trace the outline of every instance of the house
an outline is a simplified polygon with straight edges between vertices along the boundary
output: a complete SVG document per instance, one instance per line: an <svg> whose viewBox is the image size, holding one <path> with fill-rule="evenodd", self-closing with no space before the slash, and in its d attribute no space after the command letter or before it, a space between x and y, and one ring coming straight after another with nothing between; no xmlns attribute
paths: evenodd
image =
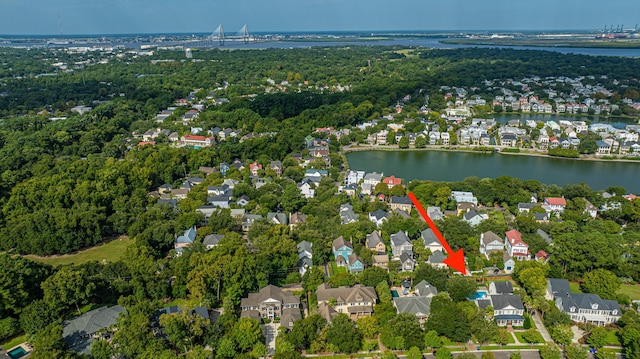
<svg viewBox="0 0 640 359"><path fill-rule="evenodd" d="M388 213L380 209L377 210L368 214L369 220L376 224L378 228L379 227L386 221L388 217Z"/></svg>
<svg viewBox="0 0 640 359"><path fill-rule="evenodd" d="M404 196L392 196L390 202L390 207L392 210L399 209L404 211L408 213L410 213L413 205L411 200L408 197Z"/></svg>
<svg viewBox="0 0 640 359"><path fill-rule="evenodd" d="M307 241L303 241L297 244L298 257L299 257L298 265L299 271L301 276L303 276L307 270L313 266L312 257L312 248L313 244Z"/></svg>
<svg viewBox="0 0 640 359"><path fill-rule="evenodd" d="M604 141L600 140L599 140L596 142L598 147L596 154L607 154L611 153L612 147L612 145Z"/></svg>
<svg viewBox="0 0 640 359"><path fill-rule="evenodd" d="M476 197L471 192L453 191L451 193L451 199L455 201L457 203L472 203L477 206L478 201Z"/></svg>
<svg viewBox="0 0 640 359"><path fill-rule="evenodd" d="M557 308L563 312L567 313L573 321L583 323L590 323L599 326L604 326L618 321L622 315L617 301L602 299L599 295L595 294L577 293L571 292L568 281L564 279L547 279L547 291L545 297L548 300L553 300Z"/></svg>
<svg viewBox="0 0 640 359"><path fill-rule="evenodd" d="M335 305L331 307L337 312L347 314L353 320L366 316L371 316L373 312L373 305L377 302L378 298L374 288L363 286L358 284L352 287L347 287L331 288L325 282L318 287L316 293L319 306L321 303L328 304L335 301Z"/></svg>
<svg viewBox="0 0 640 359"><path fill-rule="evenodd" d="M424 296L407 296L405 297L399 297L393 298L393 304L397 311L397 313L409 313L415 315L422 326L428 318L430 314L430 309L432 297Z"/></svg>
<svg viewBox="0 0 640 359"><path fill-rule="evenodd" d="M237 205L244 207L248 205L250 201L250 199L248 196L244 195L243 195L237 199L236 202Z"/></svg>
<svg viewBox="0 0 640 359"><path fill-rule="evenodd" d="M582 199L585 201L585 208L584 212L594 219L596 218L597 214L597 208L589 201L585 198Z"/></svg>
<svg viewBox="0 0 640 359"><path fill-rule="evenodd" d="M358 216L354 213L353 208L351 204L345 203L347 204L342 204L340 207L340 212L341 224L345 224L354 223L358 221Z"/></svg>
<svg viewBox="0 0 640 359"><path fill-rule="evenodd" d="M366 235L365 241L365 245L367 249L374 251L378 254L386 254L386 248L379 231L374 231Z"/></svg>
<svg viewBox="0 0 640 359"><path fill-rule="evenodd" d="M282 162L280 161L271 161L269 167L275 172L277 176L281 176L282 175L283 167Z"/></svg>
<svg viewBox="0 0 640 359"><path fill-rule="evenodd" d="M221 162L219 166L220 174L221 172L222 176L225 176L228 171L230 170L230 165L227 163L225 162Z"/></svg>
<svg viewBox="0 0 640 359"><path fill-rule="evenodd" d="M438 268L446 268L447 266L444 262L444 261L447 257L444 255L443 251L437 250L431 255L429 257L427 261L431 266Z"/></svg>
<svg viewBox="0 0 640 359"><path fill-rule="evenodd" d="M260 164L256 162L252 162L254 163L249 164L249 168L251 175L252 176L257 177L259 173L263 168L264 167Z"/></svg>
<svg viewBox="0 0 640 359"><path fill-rule="evenodd" d="M488 293L490 295L494 295L513 294L513 286L511 282L507 281L502 281L504 282L492 282L489 284Z"/></svg>
<svg viewBox="0 0 640 359"><path fill-rule="evenodd" d="M406 272L411 272L414 270L416 263L414 259L413 258L413 254L412 252L408 252L404 251L406 252L402 252L399 258L401 271Z"/></svg>
<svg viewBox="0 0 640 359"><path fill-rule="evenodd" d="M528 212L534 207L539 205L537 203L527 202L521 202L517 204L518 208L518 211L519 213Z"/></svg>
<svg viewBox="0 0 640 359"><path fill-rule="evenodd" d="M556 212L556 213L560 212L561 213L563 212L566 206L566 202L565 198L557 197L546 197L544 201L544 205L548 207L551 210Z"/></svg>
<svg viewBox="0 0 640 359"><path fill-rule="evenodd" d="M489 219L489 215L485 213L481 213L479 212L475 209L471 209L463 215L463 220L468 223L472 226L474 227L481 223L483 221Z"/></svg>
<svg viewBox="0 0 640 359"><path fill-rule="evenodd" d="M402 185L402 181L404 181L400 178L396 178L396 177L392 175L392 176L384 178L382 182L387 185L389 189L390 189L397 185Z"/></svg>
<svg viewBox="0 0 640 359"><path fill-rule="evenodd" d="M228 186L224 185L220 186L208 186L207 188L207 192L208 196L216 196L225 195L230 196L232 192Z"/></svg>
<svg viewBox="0 0 640 359"><path fill-rule="evenodd" d="M539 250L534 256L534 258L538 261L548 261L549 257L549 254L543 250Z"/></svg>
<svg viewBox="0 0 640 359"><path fill-rule="evenodd" d="M263 218L263 216L259 214L245 214L242 220L242 228L244 232L248 231L255 221Z"/></svg>
<svg viewBox="0 0 640 359"><path fill-rule="evenodd" d="M418 296L429 297L433 297L437 295L438 295L438 291L436 287L432 285L425 280L421 280L418 284L415 285L414 291Z"/></svg>
<svg viewBox="0 0 640 359"><path fill-rule="evenodd" d="M342 235L333 241L332 245L332 249L337 266L347 267L350 272L359 272L364 270L364 263L356 256L354 252L352 243L343 239Z"/></svg>
<svg viewBox="0 0 640 359"><path fill-rule="evenodd" d="M498 235L491 231L488 231L481 234L480 239L480 248L479 250L482 255L483 253L488 260L490 255L490 254L496 252L503 252L505 249L504 241Z"/></svg>
<svg viewBox="0 0 640 359"><path fill-rule="evenodd" d="M240 208L242 209L230 209L230 216L235 220L238 222L241 222L244 217L246 212L244 208Z"/></svg>
<svg viewBox="0 0 640 359"><path fill-rule="evenodd" d="M444 212L443 214L441 207L431 206L427 208L427 214L432 221L435 221L444 219Z"/></svg>
<svg viewBox="0 0 640 359"><path fill-rule="evenodd" d="M310 198L314 198L315 196L315 185L312 181L308 179L303 179L297 186L301 193L301 195L308 199Z"/></svg>
<svg viewBox="0 0 640 359"><path fill-rule="evenodd" d="M523 326L524 322L524 307L521 299L519 295L507 294L498 294L494 295L490 295L485 299L479 299L475 301L480 308L484 309L489 306L492 306L494 311L494 317L498 326Z"/></svg>
<svg viewBox="0 0 640 359"><path fill-rule="evenodd" d="M180 138L181 144L185 146L192 146L197 148L202 147L210 147L214 144L215 140L213 137L208 137L197 135L185 135Z"/></svg>
<svg viewBox="0 0 640 359"><path fill-rule="evenodd" d="M522 235L518 230L513 229L505 233L505 248L507 253L512 257L519 260L529 259L530 253L528 244L522 240Z"/></svg>
<svg viewBox="0 0 640 359"><path fill-rule="evenodd" d="M116 324L118 316L122 313L126 313L126 309L120 305L116 305L111 307L104 306L90 311L73 319L67 320L62 323L63 329L62 338L68 350L88 356L91 356L91 348L93 343L96 339L109 337L105 330L110 328Z"/></svg>
<svg viewBox="0 0 640 359"><path fill-rule="evenodd" d="M178 256L181 255L184 247L187 247L194 243L196 236L196 230L195 226L184 231L183 235L177 237L174 243L174 248L176 251Z"/></svg>
<svg viewBox="0 0 640 359"><path fill-rule="evenodd" d="M355 184L350 184L348 185L347 185L339 187L338 192L340 193L344 193L349 196L354 196L357 194L358 186Z"/></svg>
<svg viewBox="0 0 640 359"><path fill-rule="evenodd" d="M289 217L289 225L291 229L295 228L298 224L301 224L306 222L307 218L307 216L301 213L297 212L293 213L291 213Z"/></svg>
<svg viewBox="0 0 640 359"><path fill-rule="evenodd" d="M228 195L216 195L218 196L209 197L208 200L210 204L218 208L229 208L230 198Z"/></svg>
<svg viewBox="0 0 640 359"><path fill-rule="evenodd" d="M421 232L421 237L423 241L425 249L429 249L433 253L437 251L443 252L444 248L439 240L431 228L428 228Z"/></svg>
<svg viewBox="0 0 640 359"><path fill-rule="evenodd" d="M213 205L202 205L204 206L199 206L196 210L196 212L201 213L203 214L205 219L206 219L210 218L213 214L218 212L218 207L217 207Z"/></svg>
<svg viewBox="0 0 640 359"><path fill-rule="evenodd" d="M515 266L515 262L512 256L506 251L503 253L503 257L504 269L505 273L510 273L514 270Z"/></svg>
<svg viewBox="0 0 640 359"><path fill-rule="evenodd" d="M390 240L393 257L397 259L401 256L402 253L409 253L412 258L414 253L412 251L413 247L408 236L406 232L399 231L396 233L390 235Z"/></svg>
<svg viewBox="0 0 640 359"><path fill-rule="evenodd" d="M372 258L372 264L374 267L378 267L383 269L388 270L389 260L389 258L387 254L380 254L378 255L373 255Z"/></svg>
<svg viewBox="0 0 640 359"><path fill-rule="evenodd" d="M345 186L352 185L357 185L360 181L364 179L365 173L364 171L348 171L345 177Z"/></svg>
<svg viewBox="0 0 640 359"><path fill-rule="evenodd" d="M198 169L198 171L203 173L205 177L216 172L216 171L215 167L211 167L201 166Z"/></svg>
<svg viewBox="0 0 640 359"><path fill-rule="evenodd" d="M203 240L203 245L205 245L206 249L209 250L216 246L223 237L224 239L224 235L218 234L210 234L206 236L205 236Z"/></svg>
<svg viewBox="0 0 640 359"><path fill-rule="evenodd" d="M545 213L534 213L533 215L536 222L541 223L548 223L550 219L550 217L549 213Z"/></svg>
<svg viewBox="0 0 640 359"><path fill-rule="evenodd" d="M364 176L363 180L363 184L368 184L373 188L379 183L382 181L383 174L382 173L372 172L373 173L368 173Z"/></svg>
<svg viewBox="0 0 640 359"><path fill-rule="evenodd" d="M288 220L288 216L284 213L278 212L269 212L266 217L268 222L278 225L287 225L289 224Z"/></svg>
<svg viewBox="0 0 640 359"><path fill-rule="evenodd" d="M248 297L241 299L241 318L249 318L274 320L276 317L280 318L281 325L291 330L294 321L301 318L300 307L300 298L289 292L285 292L280 288L273 285L268 285L260 290L258 293L249 293Z"/></svg>

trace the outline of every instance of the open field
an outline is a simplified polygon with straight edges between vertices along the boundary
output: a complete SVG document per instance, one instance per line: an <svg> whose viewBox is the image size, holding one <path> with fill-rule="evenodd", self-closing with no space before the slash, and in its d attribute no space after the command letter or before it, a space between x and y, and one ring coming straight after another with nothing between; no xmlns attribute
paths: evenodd
<svg viewBox="0 0 640 359"><path fill-rule="evenodd" d="M616 293L621 294L625 294L629 296L631 300L636 300L640 299L640 285L622 284L620 290ZM576 292L581 292L580 284L576 282L570 282L570 287L571 291Z"/></svg>
<svg viewBox="0 0 640 359"><path fill-rule="evenodd" d="M119 260L124 254L127 247L134 242L127 237L123 236L101 245L77 252L78 253L43 257L32 255L27 255L26 258L54 266L70 264L80 264L92 261L107 262L114 262Z"/></svg>

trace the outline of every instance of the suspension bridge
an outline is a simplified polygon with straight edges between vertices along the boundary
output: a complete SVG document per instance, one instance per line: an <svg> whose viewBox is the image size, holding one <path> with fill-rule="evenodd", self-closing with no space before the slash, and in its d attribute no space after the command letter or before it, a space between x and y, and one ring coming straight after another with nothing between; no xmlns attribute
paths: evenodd
<svg viewBox="0 0 640 359"><path fill-rule="evenodd" d="M219 24L213 33L206 37L183 42L181 45L187 47L210 47L221 46L236 44L248 44L257 41L257 38L251 35L246 24L238 31L235 33L230 34L225 32L222 24Z"/></svg>

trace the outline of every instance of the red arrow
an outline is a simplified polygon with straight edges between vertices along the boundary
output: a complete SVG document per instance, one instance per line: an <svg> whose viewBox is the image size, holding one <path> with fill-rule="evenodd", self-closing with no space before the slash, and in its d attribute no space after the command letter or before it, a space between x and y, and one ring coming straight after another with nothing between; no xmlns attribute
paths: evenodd
<svg viewBox="0 0 640 359"><path fill-rule="evenodd" d="M459 271L464 275L466 275L466 269L463 250L461 249L455 252L451 248L435 225L426 212L413 193L411 192L407 195L411 200L418 211L422 217L432 230L444 248L448 255L448 258L444 260L444 263L455 270Z"/></svg>

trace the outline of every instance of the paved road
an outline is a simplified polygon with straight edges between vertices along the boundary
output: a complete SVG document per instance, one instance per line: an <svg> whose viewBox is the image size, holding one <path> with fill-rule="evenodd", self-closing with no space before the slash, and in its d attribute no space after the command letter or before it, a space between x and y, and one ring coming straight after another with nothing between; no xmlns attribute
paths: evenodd
<svg viewBox="0 0 640 359"><path fill-rule="evenodd" d="M549 342L552 341L552 340L546 328L543 324L541 319L538 313L536 312L532 317L533 320L536 326L536 328L540 333L545 341L545 342Z"/></svg>

